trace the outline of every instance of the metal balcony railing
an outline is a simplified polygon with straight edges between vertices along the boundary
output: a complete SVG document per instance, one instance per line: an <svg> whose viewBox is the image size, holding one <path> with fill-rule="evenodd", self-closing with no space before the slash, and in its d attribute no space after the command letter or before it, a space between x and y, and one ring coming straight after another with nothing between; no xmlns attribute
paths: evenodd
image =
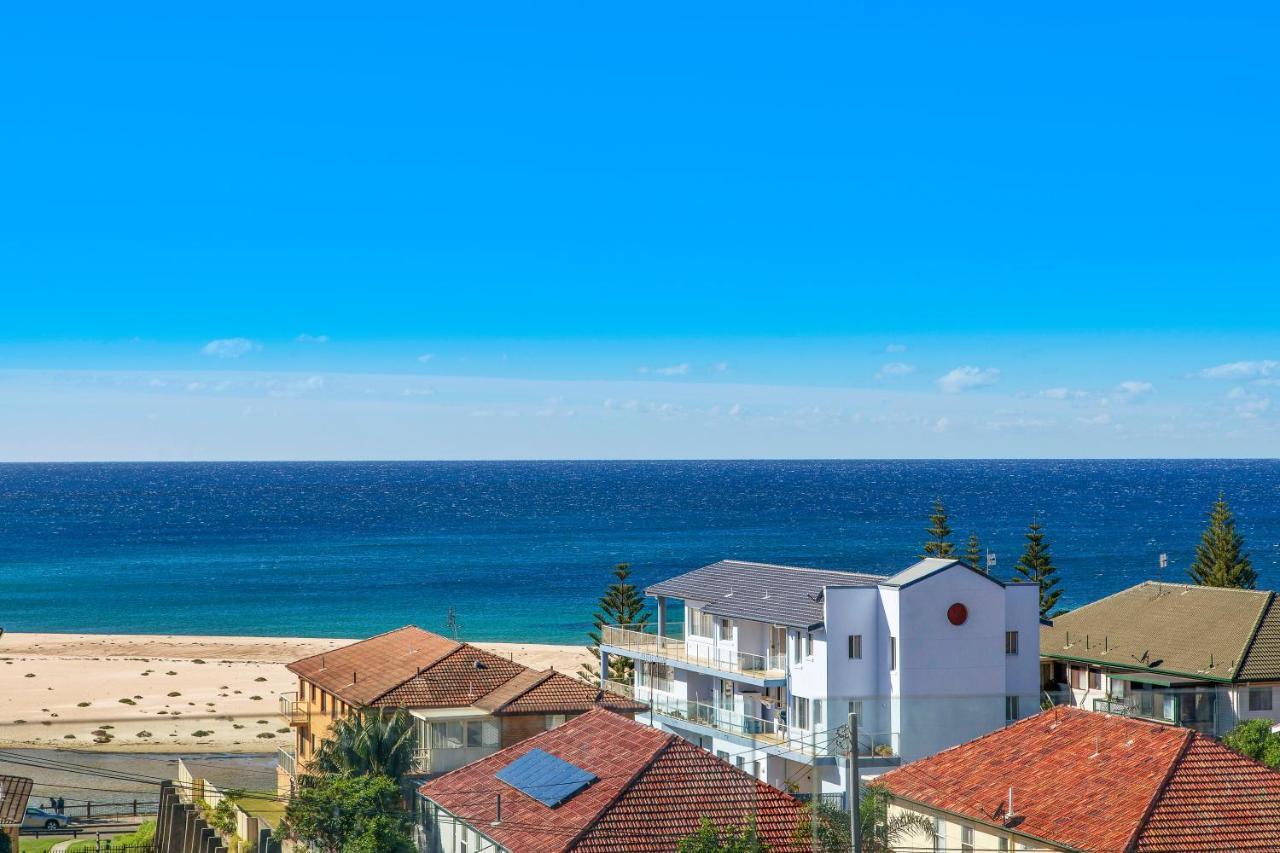
<svg viewBox="0 0 1280 853"><path fill-rule="evenodd" d="M296 755L291 748L279 747L277 757L279 767L292 779L297 779L297 762Z"/></svg>
<svg viewBox="0 0 1280 853"><path fill-rule="evenodd" d="M306 702L297 698L297 692L282 693L279 698L280 708L279 714L292 726L306 724L308 717L308 710Z"/></svg>
<svg viewBox="0 0 1280 853"><path fill-rule="evenodd" d="M690 664L722 672L761 678L784 678L786 673L786 655L782 652L763 655L729 650L699 643L688 644L686 640L662 636L648 630L644 631L618 626L604 626L602 633L602 644L631 651L645 653L673 662Z"/></svg>
<svg viewBox="0 0 1280 853"><path fill-rule="evenodd" d="M643 686L636 687L618 682L606 681L602 685L605 690L649 704L654 714L676 723L688 722L747 739L761 746L773 746L810 756L844 755L849 749L847 728L841 725L834 728L804 729L788 725L781 717L769 720L721 707L710 703L667 696ZM898 732L877 732L858 730L858 752L860 756L870 758L895 758L901 755Z"/></svg>

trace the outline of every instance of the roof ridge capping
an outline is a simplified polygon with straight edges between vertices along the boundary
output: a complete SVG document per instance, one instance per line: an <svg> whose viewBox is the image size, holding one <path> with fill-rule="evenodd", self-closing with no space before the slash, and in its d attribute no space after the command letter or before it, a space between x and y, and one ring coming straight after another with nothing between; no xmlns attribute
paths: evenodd
<svg viewBox="0 0 1280 853"><path fill-rule="evenodd" d="M725 563L768 568L783 569L794 571L821 573L841 573L876 578L887 578L892 576L874 572L870 572L853 569L837 568L826 568L743 560L732 558L724 558L708 565L725 564Z"/></svg>
<svg viewBox="0 0 1280 853"><path fill-rule="evenodd" d="M462 645L463 641L455 640L430 631L411 623L360 639L356 639L334 648L296 659L285 666L289 667L303 663L374 640L380 639L407 630L412 629Z"/></svg>

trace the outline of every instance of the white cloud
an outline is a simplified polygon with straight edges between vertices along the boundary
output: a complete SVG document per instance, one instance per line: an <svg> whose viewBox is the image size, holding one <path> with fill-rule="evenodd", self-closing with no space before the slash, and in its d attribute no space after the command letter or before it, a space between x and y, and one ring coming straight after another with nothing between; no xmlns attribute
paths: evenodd
<svg viewBox="0 0 1280 853"><path fill-rule="evenodd" d="M1280 371L1280 361L1272 360L1260 360L1258 361L1241 361L1223 364L1203 369L1192 374L1195 377L1211 379L1238 379L1260 377L1265 377Z"/></svg>
<svg viewBox="0 0 1280 853"><path fill-rule="evenodd" d="M717 373L724 373L729 372L730 366L727 362L721 361L712 365L712 370Z"/></svg>
<svg viewBox="0 0 1280 853"><path fill-rule="evenodd" d="M689 374L690 366L687 362L675 365L659 368L651 368L644 366L638 368L638 372L643 373L651 373L664 376L677 376Z"/></svg>
<svg viewBox="0 0 1280 853"><path fill-rule="evenodd" d="M330 339L328 335L312 335L304 333L298 335L295 339L296 342L303 343L314 343L321 344L328 343Z"/></svg>
<svg viewBox="0 0 1280 853"><path fill-rule="evenodd" d="M907 351L907 346L903 344L888 344L885 349L885 353L895 353Z"/></svg>
<svg viewBox="0 0 1280 853"><path fill-rule="evenodd" d="M874 378L878 380L889 377L906 375L914 372L916 368L913 365L901 362L891 362L883 365L876 374Z"/></svg>
<svg viewBox="0 0 1280 853"><path fill-rule="evenodd" d="M1078 422L1088 425L1107 425L1111 423L1111 414L1104 412L1090 417L1085 417L1077 418Z"/></svg>
<svg viewBox="0 0 1280 853"><path fill-rule="evenodd" d="M950 419L944 415L936 420L932 428L935 433L942 433L947 431L950 425Z"/></svg>
<svg viewBox="0 0 1280 853"><path fill-rule="evenodd" d="M995 368L981 368L970 366L956 367L936 381L941 392L950 394L959 393L973 388L991 385L998 381L1000 374L1000 370Z"/></svg>
<svg viewBox="0 0 1280 853"><path fill-rule="evenodd" d="M1038 392L1038 396L1049 399L1059 400L1074 399L1080 399L1088 396L1088 392L1064 387L1057 387L1042 390Z"/></svg>
<svg viewBox="0 0 1280 853"><path fill-rule="evenodd" d="M417 361L424 364L429 362L435 357L435 353L426 353L417 357Z"/></svg>
<svg viewBox="0 0 1280 853"><path fill-rule="evenodd" d="M262 349L260 344L247 338L237 337L235 338L215 339L207 343L202 349L202 354L220 358L238 358L244 355Z"/></svg>
<svg viewBox="0 0 1280 853"><path fill-rule="evenodd" d="M1120 383L1116 389L1116 397L1122 402L1127 402L1139 397L1154 393L1154 385L1150 382L1134 380L1129 380Z"/></svg>
<svg viewBox="0 0 1280 853"><path fill-rule="evenodd" d="M734 403L728 411L728 415L732 417L736 417L741 415L743 411L743 406L739 403Z"/></svg>

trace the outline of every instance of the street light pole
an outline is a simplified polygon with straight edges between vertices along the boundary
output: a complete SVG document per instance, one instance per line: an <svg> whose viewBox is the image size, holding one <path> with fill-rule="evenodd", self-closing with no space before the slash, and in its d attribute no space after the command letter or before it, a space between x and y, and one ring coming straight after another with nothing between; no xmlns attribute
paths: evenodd
<svg viewBox="0 0 1280 853"><path fill-rule="evenodd" d="M862 848L860 834L859 758L858 753L858 714L851 712L848 716L848 725L850 733L850 746L846 768L846 795L849 801L850 827L853 853L861 853Z"/></svg>

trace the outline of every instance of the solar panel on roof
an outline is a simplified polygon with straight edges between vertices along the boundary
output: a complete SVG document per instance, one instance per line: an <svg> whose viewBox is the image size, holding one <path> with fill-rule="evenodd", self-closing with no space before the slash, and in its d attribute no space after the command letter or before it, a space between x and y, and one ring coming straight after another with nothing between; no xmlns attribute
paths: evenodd
<svg viewBox="0 0 1280 853"><path fill-rule="evenodd" d="M496 778L549 807L554 808L598 779L595 775L540 749L534 748L496 773Z"/></svg>

